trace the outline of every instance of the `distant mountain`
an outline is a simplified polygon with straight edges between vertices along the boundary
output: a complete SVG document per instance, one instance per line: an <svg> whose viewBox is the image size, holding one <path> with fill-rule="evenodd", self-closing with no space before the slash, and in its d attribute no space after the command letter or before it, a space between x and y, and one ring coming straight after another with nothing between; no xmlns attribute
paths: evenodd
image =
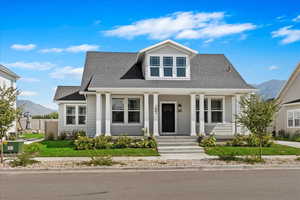
<svg viewBox="0 0 300 200"><path fill-rule="evenodd" d="M54 112L56 112L57 111L46 107L39 104L37 104L29 100L17 100L17 107L22 107L24 113L25 112L30 112L32 116L33 115L45 115Z"/></svg>
<svg viewBox="0 0 300 200"><path fill-rule="evenodd" d="M259 89L259 94L263 96L265 100L266 99L275 98L278 94L280 90L286 81L284 80L271 80L258 84L254 84L252 85L258 89Z"/></svg>

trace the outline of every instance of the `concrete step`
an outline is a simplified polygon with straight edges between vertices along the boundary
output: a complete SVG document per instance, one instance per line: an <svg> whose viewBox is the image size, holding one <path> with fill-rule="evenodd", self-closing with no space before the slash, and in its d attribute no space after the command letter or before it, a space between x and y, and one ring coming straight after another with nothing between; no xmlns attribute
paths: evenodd
<svg viewBox="0 0 300 200"><path fill-rule="evenodd" d="M158 151L165 150L197 150L202 149L201 147L197 146L159 146L158 149Z"/></svg>
<svg viewBox="0 0 300 200"><path fill-rule="evenodd" d="M198 146L200 145L196 142L183 142L179 141L173 142L165 142L159 141L161 142L157 142L159 147L160 145L161 147L166 146Z"/></svg>
<svg viewBox="0 0 300 200"><path fill-rule="evenodd" d="M158 136L155 138L160 139L196 139L199 137L197 136Z"/></svg>
<svg viewBox="0 0 300 200"><path fill-rule="evenodd" d="M176 142L174 143L179 142L197 142L197 139L190 138L188 139L175 139L169 138L166 138L162 139L157 139L157 142L167 142L171 143Z"/></svg>
<svg viewBox="0 0 300 200"><path fill-rule="evenodd" d="M184 150L160 150L159 152L161 155L166 154L183 154L198 153L203 153L204 151L203 149L199 149L195 150L197 149L191 150L188 149Z"/></svg>

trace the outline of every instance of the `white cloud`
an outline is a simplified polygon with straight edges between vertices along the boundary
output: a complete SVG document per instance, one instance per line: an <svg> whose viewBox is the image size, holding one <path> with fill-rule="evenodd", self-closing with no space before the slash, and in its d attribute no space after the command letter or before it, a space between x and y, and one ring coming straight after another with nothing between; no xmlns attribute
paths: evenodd
<svg viewBox="0 0 300 200"><path fill-rule="evenodd" d="M234 34L242 33L249 30L255 29L257 27L251 23L229 24L224 21L225 15L223 12L216 12L206 13L202 12L198 13L190 12L177 12L170 15L163 17L153 18L137 21L129 25L120 26L114 29L103 32L109 36L116 36L130 39L138 36L145 35L152 39L164 39L172 37L186 39L196 39L201 38L206 39L212 39Z"/></svg>
<svg viewBox="0 0 300 200"><path fill-rule="evenodd" d="M278 70L280 68L278 66L274 65L270 66L267 68L271 71Z"/></svg>
<svg viewBox="0 0 300 200"><path fill-rule="evenodd" d="M80 79L82 77L83 69L84 68L78 68L70 66L66 66L64 67L55 69L51 74L50 72L50 77L57 79L61 79L69 77L70 78L75 78Z"/></svg>
<svg viewBox="0 0 300 200"><path fill-rule="evenodd" d="M292 21L296 22L300 22L300 15L299 15L292 20Z"/></svg>
<svg viewBox="0 0 300 200"><path fill-rule="evenodd" d="M28 82L40 82L40 80L36 78L31 78L27 77L29 78L23 77L19 79L21 80L19 81Z"/></svg>
<svg viewBox="0 0 300 200"><path fill-rule="evenodd" d="M53 48L41 49L40 52L43 53L54 53L69 52L74 53L90 51L94 51L99 49L99 47L98 45L82 44L83 45L78 45L70 46L66 48Z"/></svg>
<svg viewBox="0 0 300 200"><path fill-rule="evenodd" d="M21 91L20 95L18 96L28 97L32 96L36 96L38 94L36 92L32 91Z"/></svg>
<svg viewBox="0 0 300 200"><path fill-rule="evenodd" d="M12 47L11 48L15 50L25 51L29 51L35 49L36 47L36 45L34 44L26 44L28 45L20 44L14 44L10 46Z"/></svg>
<svg viewBox="0 0 300 200"><path fill-rule="evenodd" d="M52 68L56 65L55 64L48 62L29 62L17 61L19 62L9 63L4 64L10 67L25 69L37 70L41 71L43 70L47 70Z"/></svg>
<svg viewBox="0 0 300 200"><path fill-rule="evenodd" d="M287 44L299 41L300 39L300 29L290 29L294 26L286 26L272 32L272 37L274 38L279 37L284 38L281 41L282 44Z"/></svg>

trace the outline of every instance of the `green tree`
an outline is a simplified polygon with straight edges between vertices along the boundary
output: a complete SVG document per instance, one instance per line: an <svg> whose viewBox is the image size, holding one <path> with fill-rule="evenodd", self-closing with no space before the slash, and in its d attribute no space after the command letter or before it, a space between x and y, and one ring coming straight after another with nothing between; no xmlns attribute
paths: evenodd
<svg viewBox="0 0 300 200"><path fill-rule="evenodd" d="M241 98L240 104L241 108L241 113L237 117L237 122L241 124L247 128L251 133L256 135L259 139L260 147L260 151L259 156L261 160L262 158L262 144L264 136L268 135L267 130L267 129L273 121L275 113L279 110L279 106L274 100L270 101L266 101L261 98L260 96L252 94L248 97L245 97Z"/></svg>
<svg viewBox="0 0 300 200"><path fill-rule="evenodd" d="M15 107L16 99L17 95L20 94L18 90L12 87L7 88L5 87L0 87L0 143L1 159L1 163L3 163L3 153L4 155L3 148L3 142L7 132L13 125L13 122L16 118L19 112Z"/></svg>

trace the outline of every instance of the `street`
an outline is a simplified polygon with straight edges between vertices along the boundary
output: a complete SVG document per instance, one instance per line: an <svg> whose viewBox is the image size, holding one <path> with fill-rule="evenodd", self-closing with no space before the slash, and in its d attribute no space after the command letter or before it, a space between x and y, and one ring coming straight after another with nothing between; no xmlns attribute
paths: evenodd
<svg viewBox="0 0 300 200"><path fill-rule="evenodd" d="M281 200L295 200L300 198L300 170L239 170L235 171L203 171L135 172L89 173L70 173L40 174L0 174L0 200L16 200L20 199L25 200L76 200L80 199L89 200L102 199L109 200L114 199L127 200L142 200L147 199L160 200L164 199L181 200L199 199L208 200L212 199L233 200L272 200L276 199Z"/></svg>

